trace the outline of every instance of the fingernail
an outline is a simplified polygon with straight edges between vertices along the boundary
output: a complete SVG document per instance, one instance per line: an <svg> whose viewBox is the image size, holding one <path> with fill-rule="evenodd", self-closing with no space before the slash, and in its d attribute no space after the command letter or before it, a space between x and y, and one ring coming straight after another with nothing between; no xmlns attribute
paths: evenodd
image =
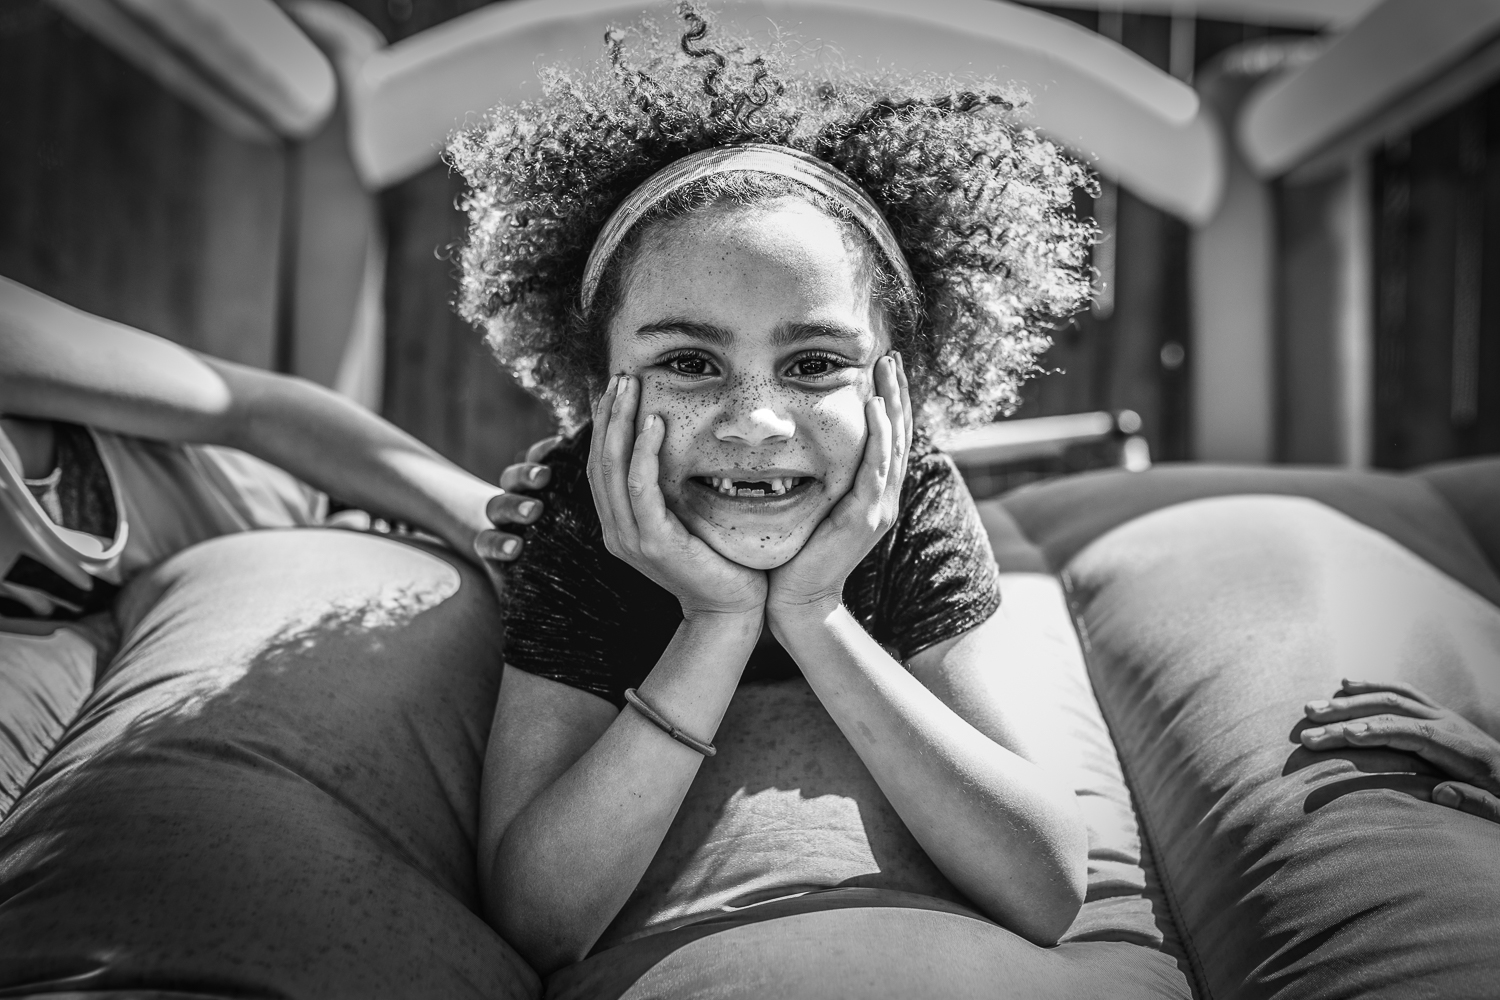
<svg viewBox="0 0 1500 1000"><path fill-rule="evenodd" d="M523 517L529 517L538 505L536 501L524 501L518 505L518 513Z"/></svg>
<svg viewBox="0 0 1500 1000"><path fill-rule="evenodd" d="M1323 736L1327 731L1321 727L1315 727L1303 730L1303 736L1310 738L1318 738Z"/></svg>
<svg viewBox="0 0 1500 1000"><path fill-rule="evenodd" d="M1354 735L1362 735L1369 729L1368 725L1360 722L1346 724L1344 727L1345 732Z"/></svg>
<svg viewBox="0 0 1500 1000"><path fill-rule="evenodd" d="M1323 700L1317 700L1306 703L1305 711L1318 712L1322 712L1328 710L1330 706L1330 702Z"/></svg>
<svg viewBox="0 0 1500 1000"><path fill-rule="evenodd" d="M544 470L538 467L530 469L527 474L530 481L535 482L541 479Z"/></svg>
<svg viewBox="0 0 1500 1000"><path fill-rule="evenodd" d="M515 555L519 548L520 542L516 539L508 539L502 544L501 549L502 554L508 557Z"/></svg>
<svg viewBox="0 0 1500 1000"><path fill-rule="evenodd" d="M1455 788L1449 785L1441 785L1434 789L1432 796L1433 800L1440 804L1452 806L1458 804L1461 797Z"/></svg>
<svg viewBox="0 0 1500 1000"><path fill-rule="evenodd" d="M657 419L656 414L651 413L646 415L643 421L643 430L648 430L653 428Z"/></svg>

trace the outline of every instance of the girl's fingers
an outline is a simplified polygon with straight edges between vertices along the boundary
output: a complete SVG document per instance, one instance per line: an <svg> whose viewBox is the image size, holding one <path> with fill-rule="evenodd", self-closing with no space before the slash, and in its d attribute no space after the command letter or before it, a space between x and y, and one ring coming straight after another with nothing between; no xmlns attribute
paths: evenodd
<svg viewBox="0 0 1500 1000"><path fill-rule="evenodd" d="M618 376L612 376L600 397L593 405L590 447L587 468L588 477L603 526L607 530L609 526L608 506L603 481L602 459L605 447L605 436L608 429L609 417L613 404Z"/></svg>
<svg viewBox="0 0 1500 1000"><path fill-rule="evenodd" d="M618 375L616 394L609 415L609 425L605 433L604 450L601 460L601 469L606 485L608 500L613 509L617 525L634 537L637 528L629 497L629 477L631 456L634 449L634 420L636 404L638 400L638 382L631 375Z"/></svg>
<svg viewBox="0 0 1500 1000"><path fill-rule="evenodd" d="M908 431L915 423L910 419L911 407L909 385L904 363L904 356L899 352L895 352L894 356L897 363L902 408L904 412L908 414Z"/></svg>
<svg viewBox="0 0 1500 1000"><path fill-rule="evenodd" d="M1304 709L1308 718L1320 724L1383 714L1392 714L1429 719L1439 718L1443 712L1395 691L1379 691L1360 695L1308 702Z"/></svg>
<svg viewBox="0 0 1500 1000"><path fill-rule="evenodd" d="M1341 691L1349 696L1384 691L1392 691L1431 708L1440 709L1442 706L1412 685L1397 681L1375 682L1351 679L1344 679L1341 683Z"/></svg>
<svg viewBox="0 0 1500 1000"><path fill-rule="evenodd" d="M621 501L623 486L620 480L623 466L619 458L611 455L611 447L617 443L618 431L617 413L625 376L617 375L612 377L606 390L595 405L588 470L591 489L605 539L628 545L634 541L634 526L627 503Z"/></svg>
<svg viewBox="0 0 1500 1000"><path fill-rule="evenodd" d="M885 490L891 471L891 425L886 412L885 399L880 396L874 396L866 403L867 435L865 450L854 489L852 494L860 497L861 506L868 507L879 503Z"/></svg>
<svg viewBox="0 0 1500 1000"><path fill-rule="evenodd" d="M910 399L905 376L903 360L898 351L891 354L890 372L891 391L885 395L888 401L888 412L892 425L893 442L897 448L890 482L898 492L904 479L910 453L914 421L910 406Z"/></svg>
<svg viewBox="0 0 1500 1000"><path fill-rule="evenodd" d="M1468 784L1460 782L1444 782L1434 787L1432 794L1432 801L1500 824L1500 797Z"/></svg>
<svg viewBox="0 0 1500 1000"><path fill-rule="evenodd" d="M877 365L877 385L879 394L883 398L885 411L892 428L892 443L899 448L904 447L906 424L905 413L902 404L897 362L893 356L886 356Z"/></svg>
<svg viewBox="0 0 1500 1000"><path fill-rule="evenodd" d="M659 452L665 436L664 420L658 414L648 413L643 420L641 430L635 439L628 480L628 495L636 522L643 533L660 533L670 530L671 522L659 485Z"/></svg>

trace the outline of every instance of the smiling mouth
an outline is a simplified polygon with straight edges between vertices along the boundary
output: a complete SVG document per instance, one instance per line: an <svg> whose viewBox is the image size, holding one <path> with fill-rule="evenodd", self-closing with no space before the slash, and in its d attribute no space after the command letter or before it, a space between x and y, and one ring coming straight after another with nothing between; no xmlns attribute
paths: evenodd
<svg viewBox="0 0 1500 1000"><path fill-rule="evenodd" d="M751 498L782 497L813 481L813 477L774 477L762 480L733 479L724 477L705 476L692 478L694 482L723 496L738 498Z"/></svg>

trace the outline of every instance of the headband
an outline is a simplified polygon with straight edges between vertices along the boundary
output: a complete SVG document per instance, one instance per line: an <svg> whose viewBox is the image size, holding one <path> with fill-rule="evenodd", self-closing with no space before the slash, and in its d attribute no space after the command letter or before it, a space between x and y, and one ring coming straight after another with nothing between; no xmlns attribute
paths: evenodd
<svg viewBox="0 0 1500 1000"><path fill-rule="evenodd" d="M891 228L874 202L842 172L816 157L788 147L757 143L707 149L681 158L664 167L635 189L614 211L599 234L586 262L580 297L585 313L591 305L604 271L622 240L642 217L663 200L684 187L706 177L730 172L747 171L786 177L842 205L876 243L907 289L915 292L916 285L907 262Z"/></svg>

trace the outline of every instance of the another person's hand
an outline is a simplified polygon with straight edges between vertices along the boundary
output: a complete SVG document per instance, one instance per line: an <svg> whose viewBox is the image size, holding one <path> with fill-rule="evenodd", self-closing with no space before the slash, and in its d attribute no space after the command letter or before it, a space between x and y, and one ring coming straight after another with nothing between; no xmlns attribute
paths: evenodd
<svg viewBox="0 0 1500 1000"><path fill-rule="evenodd" d="M1339 695L1327 701L1312 701L1305 706L1306 717L1315 725L1299 734L1303 746L1315 751L1343 748L1387 747L1413 753L1439 768L1449 779L1434 787L1432 801L1500 823L1500 742L1455 712L1442 706L1417 689L1403 683L1344 680Z"/></svg>
<svg viewBox="0 0 1500 1000"><path fill-rule="evenodd" d="M550 471L543 462L546 456L562 440L555 436L536 442L528 449L525 461L508 466L502 473L498 484L502 491L491 498L486 507L486 515L494 528L481 531L474 540L475 553L483 559L504 562L514 561L521 552L523 541L519 536L506 530L514 526L524 526L536 522L543 510L543 502L526 492L541 489L550 481Z"/></svg>
<svg viewBox="0 0 1500 1000"><path fill-rule="evenodd" d="M730 562L688 531L666 506L659 482L659 454L665 435L664 417L650 412L645 416L638 436L634 428L640 394L639 379L624 374L615 376L594 408L588 475L607 549L677 597L687 617L697 613L757 614L765 607L766 573Z"/></svg>
<svg viewBox="0 0 1500 1000"><path fill-rule="evenodd" d="M767 614L774 629L780 617L810 611L815 614L839 605L847 577L896 521L911 447L912 427L910 399L903 363L896 353L875 362L875 395L866 404L867 435L863 457L851 490L836 504L795 557L771 572Z"/></svg>

